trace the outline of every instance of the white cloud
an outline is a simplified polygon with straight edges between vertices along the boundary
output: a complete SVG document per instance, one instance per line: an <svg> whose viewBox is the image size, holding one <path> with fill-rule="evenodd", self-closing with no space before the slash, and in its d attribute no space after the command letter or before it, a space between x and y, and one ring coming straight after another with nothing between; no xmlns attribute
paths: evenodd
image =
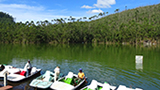
<svg viewBox="0 0 160 90"><path fill-rule="evenodd" d="M60 18L63 18L67 16L59 15L54 15L46 13L24 13L20 14L13 14L17 17L19 18L16 18L16 20L17 22L22 21L23 22L30 21L34 21L36 23L38 21L42 21L46 20L50 21L54 19L62 17Z"/></svg>
<svg viewBox="0 0 160 90"><path fill-rule="evenodd" d="M117 3L116 2L115 0L97 0L97 4L93 4L93 6L84 5L80 8L85 8L89 9L94 8L110 8L112 4L113 5Z"/></svg>
<svg viewBox="0 0 160 90"><path fill-rule="evenodd" d="M92 9L90 8L96 8L91 6L85 5L84 5L80 8Z"/></svg>
<svg viewBox="0 0 160 90"><path fill-rule="evenodd" d="M115 0L97 0L97 4L94 4L95 7L100 8L110 8L112 4L113 5L117 3L116 2Z"/></svg>
<svg viewBox="0 0 160 90"><path fill-rule="evenodd" d="M14 9L19 9L28 10L32 10L33 12L33 10L37 11L44 10L44 8L40 6L41 7L30 6L23 4L0 4L0 9L3 9L1 10L6 9L8 10L11 9L9 10Z"/></svg>
<svg viewBox="0 0 160 90"><path fill-rule="evenodd" d="M46 10L44 7L40 6L31 6L23 4L0 4L0 10L3 12L8 13L15 18L15 21L18 22L22 21L23 22L30 21L34 21L34 22L38 21L42 21L46 20L50 21L57 18L65 18L69 16L61 15L55 15L59 12L61 12L61 10Z"/></svg>
<svg viewBox="0 0 160 90"><path fill-rule="evenodd" d="M88 14L99 13L103 13L103 11L99 9L100 10L91 10L87 12Z"/></svg>

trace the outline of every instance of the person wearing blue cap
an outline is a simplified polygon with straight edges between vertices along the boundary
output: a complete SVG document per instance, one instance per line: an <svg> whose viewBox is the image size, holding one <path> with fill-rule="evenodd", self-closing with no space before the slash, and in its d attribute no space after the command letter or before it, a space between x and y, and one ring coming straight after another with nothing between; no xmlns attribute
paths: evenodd
<svg viewBox="0 0 160 90"><path fill-rule="evenodd" d="M84 72L83 74L81 67L79 70L78 77L81 79L83 79L85 76Z"/></svg>
<svg viewBox="0 0 160 90"><path fill-rule="evenodd" d="M81 80L85 79L86 82L85 74L83 73L81 68L79 69L78 78L74 79L75 85L77 85Z"/></svg>

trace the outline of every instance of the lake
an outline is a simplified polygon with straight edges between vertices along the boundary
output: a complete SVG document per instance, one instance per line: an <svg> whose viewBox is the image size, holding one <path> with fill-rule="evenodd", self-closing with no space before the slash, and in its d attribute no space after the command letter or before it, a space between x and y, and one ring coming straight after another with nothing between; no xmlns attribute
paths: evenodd
<svg viewBox="0 0 160 90"><path fill-rule="evenodd" d="M53 71L56 66L60 66L61 70L61 72L65 75L70 71L75 72L73 73L78 73L79 68L82 68L84 73L88 78L88 85L94 79L102 83L107 82L110 84L118 87L120 85L124 85L128 87L137 88L141 88L145 90L160 90L160 46L140 46L118 45L101 45L95 44L97 45L91 44L72 44L68 45L64 44L53 45L43 44L32 45L4 44L0 44L0 63L5 64L9 64L14 66L23 68L29 58L33 67L34 66L35 66L42 69L41 74L43 74L46 70L50 70ZM29 84L30 83L32 79L19 83L7 83L10 85L14 85L13 90L34 90L34 88L30 87ZM136 64L135 61L135 56L138 55L142 55L143 57L143 64ZM3 81L1 81L0 84L3 84Z"/></svg>

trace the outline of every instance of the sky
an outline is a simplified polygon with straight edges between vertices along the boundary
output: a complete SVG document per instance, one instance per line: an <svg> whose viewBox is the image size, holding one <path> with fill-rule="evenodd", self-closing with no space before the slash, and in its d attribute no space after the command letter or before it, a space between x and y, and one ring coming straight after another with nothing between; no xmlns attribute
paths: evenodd
<svg viewBox="0 0 160 90"><path fill-rule="evenodd" d="M85 17L89 18L90 17L94 15L97 15L102 12L108 12L108 16L109 14L113 14L116 9L119 9L120 12L125 10L125 6L127 6L127 9L132 9L149 5L159 4L160 2L160 0L0 0L0 12L4 12L10 15L15 18L15 21L18 22L34 21L34 22L47 20L50 21L54 19L67 18L68 18L71 16L77 19Z"/></svg>

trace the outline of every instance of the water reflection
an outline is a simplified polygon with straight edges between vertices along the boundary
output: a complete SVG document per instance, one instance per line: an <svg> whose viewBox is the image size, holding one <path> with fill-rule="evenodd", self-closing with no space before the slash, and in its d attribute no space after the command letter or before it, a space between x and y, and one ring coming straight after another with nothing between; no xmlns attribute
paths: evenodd
<svg viewBox="0 0 160 90"><path fill-rule="evenodd" d="M22 69L29 58L32 64L32 65L42 69L42 74L47 70L51 70L52 72L54 68L58 65L61 69L64 74L66 74L70 71L71 71L77 74L79 68L82 68L84 72L88 78L89 82L94 79L102 83L106 81L112 85L119 86L117 85L122 85L142 88L145 90L160 90L160 86L159 88L160 82L160 64L159 66L160 60L160 48L149 48L151 47L143 48L127 46L107 45L88 45L82 44L84 45L28 45L24 46L18 45L0 45L0 62L6 64L10 64L16 67L21 67ZM145 60L146 61L142 64L136 64L135 61L135 55L143 55ZM24 86L29 83L28 82L27 80L27 82L19 84ZM15 87L17 87L16 84Z"/></svg>
<svg viewBox="0 0 160 90"><path fill-rule="evenodd" d="M136 62L135 68L138 70L142 71L143 69L143 56L139 55L136 55L135 58L135 64Z"/></svg>
<svg viewBox="0 0 160 90"><path fill-rule="evenodd" d="M141 63L136 63L135 68L138 70L142 71L143 69L143 64Z"/></svg>

